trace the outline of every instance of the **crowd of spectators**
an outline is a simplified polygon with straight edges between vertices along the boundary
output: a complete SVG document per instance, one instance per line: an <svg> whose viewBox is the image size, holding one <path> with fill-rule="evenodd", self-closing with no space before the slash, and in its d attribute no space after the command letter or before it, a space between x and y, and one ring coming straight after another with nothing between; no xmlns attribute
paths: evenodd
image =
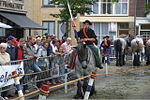
<svg viewBox="0 0 150 100"><path fill-rule="evenodd" d="M72 52L73 51L72 44L72 39L69 37L64 40L59 40L54 36L47 35L43 37L39 36L29 36L27 40L23 39L25 38L20 38L18 42L14 36L10 36L7 38L7 42L3 43L5 42L0 43L0 65L5 65L9 62L11 61L22 60L29 60L24 63L24 69L25 73L29 73L29 69L33 71L31 72L40 72L44 70L50 69L51 65L51 61L52 60L48 59L56 55L57 56L64 56ZM54 80L48 80L47 79L46 84L57 84L57 81L59 80L52 81ZM30 92L28 91L28 87L26 84L23 88L24 92ZM43 82L42 82L38 82L37 85L39 88ZM45 57L43 60L37 59L41 57ZM30 77L24 77L24 80L25 80L29 78ZM47 66L46 68L43 66ZM6 94L5 96L7 96Z"/></svg>

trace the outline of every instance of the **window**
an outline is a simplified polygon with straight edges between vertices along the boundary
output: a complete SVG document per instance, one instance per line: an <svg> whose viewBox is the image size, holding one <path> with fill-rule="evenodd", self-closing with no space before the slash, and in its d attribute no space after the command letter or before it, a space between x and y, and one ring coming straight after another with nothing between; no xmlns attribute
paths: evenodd
<svg viewBox="0 0 150 100"><path fill-rule="evenodd" d="M1 28L0 29L0 37L3 36L5 36L5 29Z"/></svg>
<svg viewBox="0 0 150 100"><path fill-rule="evenodd" d="M118 29L129 29L129 24L127 23L118 23Z"/></svg>
<svg viewBox="0 0 150 100"><path fill-rule="evenodd" d="M112 7L112 2L109 1L111 0L106 1L108 0L103 0L105 1L101 2L101 14L112 14L112 13L113 8L112 10L113 5Z"/></svg>
<svg viewBox="0 0 150 100"><path fill-rule="evenodd" d="M54 6L54 4L49 3L53 0L43 0L43 6Z"/></svg>
<svg viewBox="0 0 150 100"><path fill-rule="evenodd" d="M93 12L89 15L97 15L95 14L100 15L128 15L128 6L129 0L119 0L118 2L114 3L113 4L112 0L98 0L100 1L93 5L88 6L92 9Z"/></svg>
<svg viewBox="0 0 150 100"><path fill-rule="evenodd" d="M117 30L117 23L93 23L93 28L97 36L97 38L99 42L100 43L103 39L104 36L109 35L112 40L114 38L114 36L116 36L116 30ZM112 31L112 27L113 27L113 31ZM114 27L114 26L116 26ZM113 26L112 26L113 25Z"/></svg>
<svg viewBox="0 0 150 100"><path fill-rule="evenodd" d="M46 32L47 33L50 35L54 35L55 33L55 22L53 21L44 22L46 21L43 22L43 27L46 28L47 28L47 30L43 30L43 36Z"/></svg>
<svg viewBox="0 0 150 100"><path fill-rule="evenodd" d="M92 9L93 13L92 11L91 14L98 14L99 12L98 13L99 9L99 6L97 2L96 4L87 6Z"/></svg>
<svg viewBox="0 0 150 100"><path fill-rule="evenodd" d="M118 14L127 14L128 7L127 0L120 0L118 1L120 2L116 3L115 7L116 5L115 9L115 13Z"/></svg>

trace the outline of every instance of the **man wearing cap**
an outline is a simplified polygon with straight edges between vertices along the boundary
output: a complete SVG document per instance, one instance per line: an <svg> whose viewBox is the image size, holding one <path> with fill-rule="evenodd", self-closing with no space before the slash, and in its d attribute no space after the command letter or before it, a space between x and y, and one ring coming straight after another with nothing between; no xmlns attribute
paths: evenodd
<svg viewBox="0 0 150 100"><path fill-rule="evenodd" d="M80 31L76 33L76 38L78 41L79 43L81 40L85 40L86 45L90 48L93 53L93 54L95 58L96 67L100 68L101 70L103 68L101 64L101 59L99 54L99 50L96 46L95 44L97 40L96 38L98 37L96 36L94 30L93 30L89 27L93 24L88 20L86 20L83 22L84 26ZM75 28L74 26L74 29L76 32Z"/></svg>
<svg viewBox="0 0 150 100"><path fill-rule="evenodd" d="M10 35L7 39L7 54L8 52L11 58L11 60L16 60L16 45L15 47L16 42L16 38Z"/></svg>

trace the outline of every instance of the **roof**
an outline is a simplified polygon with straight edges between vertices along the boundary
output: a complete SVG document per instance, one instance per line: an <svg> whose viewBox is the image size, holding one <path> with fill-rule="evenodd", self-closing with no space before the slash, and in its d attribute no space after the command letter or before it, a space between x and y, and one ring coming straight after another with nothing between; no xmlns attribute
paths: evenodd
<svg viewBox="0 0 150 100"><path fill-rule="evenodd" d="M30 19L24 15L14 14L8 13L0 12L0 15L11 21L16 24L20 27L22 28L33 29L46 29L42 26L37 24Z"/></svg>

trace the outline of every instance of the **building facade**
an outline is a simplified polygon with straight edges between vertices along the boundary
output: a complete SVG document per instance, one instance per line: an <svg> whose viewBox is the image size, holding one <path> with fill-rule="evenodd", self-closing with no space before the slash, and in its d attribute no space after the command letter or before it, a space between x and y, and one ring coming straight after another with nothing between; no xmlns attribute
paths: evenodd
<svg viewBox="0 0 150 100"><path fill-rule="evenodd" d="M11 26L12 28L7 29L0 26L0 39L5 38L6 38L10 35L12 35L19 39L20 38L24 37L28 34L30 33L28 32L32 30L30 29L43 29L43 27L37 24L27 17L26 14L27 13L24 9L24 1L22 0L0 0L0 22L3 23L4 23Z"/></svg>
<svg viewBox="0 0 150 100"><path fill-rule="evenodd" d="M139 27L140 27L137 20L142 18L146 18L144 12L146 0L137 0L119 0L119 2L115 3L111 1L113 0L99 0L96 4L88 6L94 11L90 14L80 15L77 17L77 25L80 25L77 27L81 27L83 22L87 19L91 21L93 23L92 27L95 31L98 37L98 41L102 41L103 36L108 35L110 35L111 38L114 38L122 34L135 34L135 27L133 26L137 25L137 32L139 32ZM49 14L54 14L59 13L59 9L61 9L62 8L58 6L50 3L51 0L25 0L25 9L28 11L27 16L39 24L44 26L48 30L39 31L33 30L32 32L33 34L36 32L41 35L47 33L48 33L51 35L56 35L58 39L61 39L65 32L63 30L64 24L63 26L60 22L60 19L56 18L54 18ZM148 18L145 20L149 20ZM136 2L136 7L135 5ZM135 16L136 14L136 18Z"/></svg>

